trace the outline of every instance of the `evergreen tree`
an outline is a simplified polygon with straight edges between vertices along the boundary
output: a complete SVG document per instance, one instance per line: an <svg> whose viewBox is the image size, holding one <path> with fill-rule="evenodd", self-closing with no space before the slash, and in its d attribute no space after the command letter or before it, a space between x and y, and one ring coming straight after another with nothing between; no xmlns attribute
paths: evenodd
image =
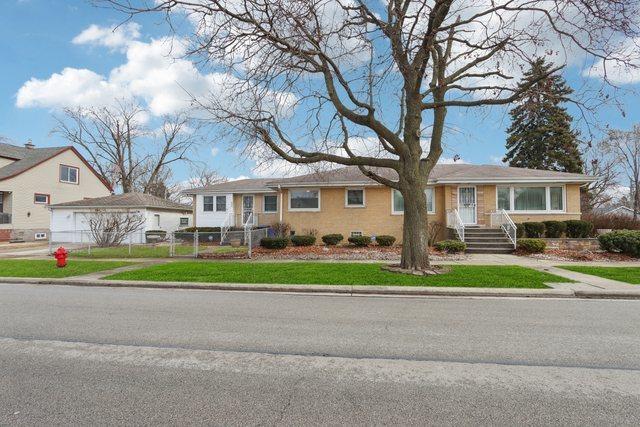
<svg viewBox="0 0 640 427"><path fill-rule="evenodd" d="M517 105L510 112L512 122L509 128L506 146L507 152L503 160L511 166L527 168L579 173L583 172L583 163L578 147L578 132L571 129L572 118L562 105L568 100L568 96L573 92L561 75L554 73L538 81L524 92ZM538 80L542 76L549 73L552 66L543 59L539 58L531 63L531 69L526 72L519 86L524 87L533 80Z"/></svg>

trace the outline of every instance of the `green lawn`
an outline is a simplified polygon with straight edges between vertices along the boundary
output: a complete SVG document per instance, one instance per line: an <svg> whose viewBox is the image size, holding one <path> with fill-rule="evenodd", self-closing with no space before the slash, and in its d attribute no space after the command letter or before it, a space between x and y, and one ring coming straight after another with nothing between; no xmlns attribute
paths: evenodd
<svg viewBox="0 0 640 427"><path fill-rule="evenodd" d="M211 262L175 262L112 275L107 279L128 280L173 281L184 281L222 283L306 284L349 285L382 285L466 287L521 288L547 288L544 282L569 282L571 281L551 274L517 266L452 266L449 273L433 276L414 276L383 271L380 264L294 262L280 263Z"/></svg>
<svg viewBox="0 0 640 427"><path fill-rule="evenodd" d="M94 272L101 271L124 266L131 264L126 262L110 261L79 261L71 260L65 268L57 268L55 260L12 260L6 259L0 261L0 277L19 277L42 278L60 278L88 274Z"/></svg>
<svg viewBox="0 0 640 427"><path fill-rule="evenodd" d="M71 253L71 257L104 259L105 258L164 258L169 257L169 245L148 246L138 245L132 245L130 254L127 244L124 246L99 248L100 247L92 248L91 251L85 250L78 251ZM199 248L199 254L208 253L215 253L222 254L238 252L246 252L247 248L224 246L205 246L201 245ZM193 245L175 245L175 254L179 256L188 256L193 254Z"/></svg>
<svg viewBox="0 0 640 427"><path fill-rule="evenodd" d="M640 267L607 267L585 266L557 266L560 268L581 273L583 273L600 277L624 282L632 284L640 284Z"/></svg>

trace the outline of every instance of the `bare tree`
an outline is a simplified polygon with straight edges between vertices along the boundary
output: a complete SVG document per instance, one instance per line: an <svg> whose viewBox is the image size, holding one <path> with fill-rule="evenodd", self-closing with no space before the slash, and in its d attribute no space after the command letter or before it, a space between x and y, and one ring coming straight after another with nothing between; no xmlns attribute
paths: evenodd
<svg viewBox="0 0 640 427"><path fill-rule="evenodd" d="M57 125L53 132L60 135L71 143L82 147L88 156L91 164L115 186L119 185L124 193L136 191L148 193L156 187L162 171L176 163L189 161L188 155L201 138L197 131L198 125L184 114L163 117L162 124L159 130L150 130L145 123L145 111L136 103L119 102L115 107L64 109L64 117L56 117Z"/></svg>
<svg viewBox="0 0 640 427"><path fill-rule="evenodd" d="M90 214L88 224L91 235L97 246L102 247L107 247L120 245L128 236L142 229L146 221L144 215L138 212L117 212L101 210L96 210Z"/></svg>
<svg viewBox="0 0 640 427"><path fill-rule="evenodd" d="M604 143L610 153L614 155L618 165L628 180L630 188L630 204L634 211L633 220L638 219L640 212L640 125L636 124L630 131L614 130L610 130Z"/></svg>
<svg viewBox="0 0 640 427"><path fill-rule="evenodd" d="M546 54L563 64L563 55L579 54L603 64L605 79L610 61L631 66L635 56L619 49L621 43L637 35L638 0L390 0L383 2L356 0L245 0L241 2L233 0L105 0L117 9L130 14L160 12L170 19L175 14L186 15L195 28L191 52L217 67L228 67L227 90L198 102L210 112L214 121L223 123L232 129L234 139L250 145L262 144L290 163L303 164L327 162L358 167L365 176L400 191L404 198L402 268L423 270L429 267L426 197L424 191L430 173L442 154L447 111L453 108L473 108L512 103L537 80L517 87L517 78L534 57ZM365 138L375 145L364 153L354 148L353 141ZM558 71L563 65L555 65L548 74Z"/></svg>
<svg viewBox="0 0 640 427"><path fill-rule="evenodd" d="M216 171L212 169L205 163L198 164L192 164L190 169L190 173L189 186L192 187L198 188L220 183L228 181L226 177L222 176Z"/></svg>
<svg viewBox="0 0 640 427"><path fill-rule="evenodd" d="M618 159L611 152L604 142L602 141L595 143L588 142L584 147L585 174L599 178L595 182L591 183L587 189L581 193L581 202L582 210L588 212L594 209L611 204L617 197L616 191L619 185L618 179L619 179Z"/></svg>

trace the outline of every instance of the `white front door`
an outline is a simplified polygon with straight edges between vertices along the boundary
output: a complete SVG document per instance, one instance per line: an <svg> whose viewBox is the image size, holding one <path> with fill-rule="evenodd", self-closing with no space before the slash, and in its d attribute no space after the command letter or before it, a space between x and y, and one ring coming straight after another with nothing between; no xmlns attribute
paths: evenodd
<svg viewBox="0 0 640 427"><path fill-rule="evenodd" d="M249 219L250 214L253 213L254 197L253 195L245 195L242 200L243 200L242 206L243 208L243 218L242 223L245 224ZM255 218L252 219L255 220Z"/></svg>
<svg viewBox="0 0 640 427"><path fill-rule="evenodd" d="M476 224L476 191L475 187L458 187L458 209L461 219L464 224Z"/></svg>

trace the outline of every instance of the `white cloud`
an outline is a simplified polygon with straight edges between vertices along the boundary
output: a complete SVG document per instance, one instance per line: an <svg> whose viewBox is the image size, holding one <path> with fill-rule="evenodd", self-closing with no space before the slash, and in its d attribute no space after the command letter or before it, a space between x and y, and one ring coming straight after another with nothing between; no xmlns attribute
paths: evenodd
<svg viewBox="0 0 640 427"><path fill-rule="evenodd" d="M119 26L105 27L92 24L71 40L73 44L82 45L104 46L114 50L125 48L140 37L140 25L134 22L130 22Z"/></svg>
<svg viewBox="0 0 640 427"><path fill-rule="evenodd" d="M438 161L437 163L440 164L467 164L463 159L459 158L458 158L441 157Z"/></svg>
<svg viewBox="0 0 640 427"><path fill-rule="evenodd" d="M138 99L144 101L150 114L157 116L171 114L193 108L193 98L210 99L223 103L237 103L250 102L246 97L238 97L232 87L238 80L226 73L201 73L192 62L184 58L187 44L184 40L166 37L145 42L132 39L138 37L139 27L136 23L113 33L103 27L91 26L74 39L74 43L85 43L111 47L121 46L126 55L126 61L109 72L108 77L87 69L67 68L44 79L32 78L18 90L16 104L20 108L38 107L55 109L69 107L99 107L112 105L119 100ZM261 102L276 103L276 96L272 93L262 94ZM293 98L286 94L278 100L293 105Z"/></svg>
<svg viewBox="0 0 640 427"><path fill-rule="evenodd" d="M583 75L587 77L605 78L615 84L632 84L640 82L640 37L638 38L625 40L621 45L619 49L619 57L624 59L624 61L616 60L609 60L605 62L602 58L597 61L590 67L584 70Z"/></svg>
<svg viewBox="0 0 640 427"><path fill-rule="evenodd" d="M212 147L214 148L211 148L210 152L213 157L217 156L219 153L219 149L216 147Z"/></svg>
<svg viewBox="0 0 640 427"><path fill-rule="evenodd" d="M57 107L102 106L111 105L116 98L127 98L126 92L118 85L107 80L101 75L87 69L65 68L59 73L52 74L48 79L42 80L33 78L22 85L17 94L16 105L21 108L36 107Z"/></svg>
<svg viewBox="0 0 640 427"><path fill-rule="evenodd" d="M251 177L244 175L239 175L239 176L231 178L228 178L228 181L236 181L241 180L248 179Z"/></svg>

